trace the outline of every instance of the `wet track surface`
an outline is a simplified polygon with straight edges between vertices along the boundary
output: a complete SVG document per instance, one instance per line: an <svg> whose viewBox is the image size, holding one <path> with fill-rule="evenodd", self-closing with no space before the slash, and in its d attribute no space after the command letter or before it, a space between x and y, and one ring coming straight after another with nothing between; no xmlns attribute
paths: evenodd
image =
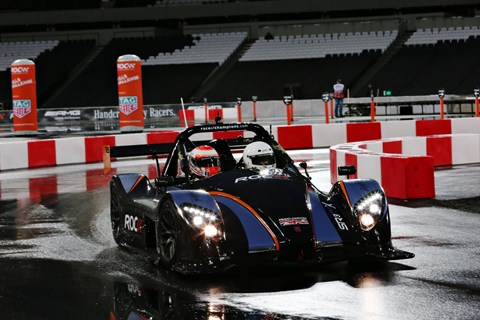
<svg viewBox="0 0 480 320"><path fill-rule="evenodd" d="M118 319L249 319L478 319L480 300L480 166L466 166L435 172L437 196L435 200L391 201L390 206L394 246L417 254L414 259L380 263L341 263L305 268L263 268L253 267L213 276L187 277L164 271L137 253L118 248L110 233L108 175L104 175L100 164L0 173L0 319L112 319L112 314ZM308 161L314 183L323 190L328 190L328 155L326 150L292 152L293 159ZM148 172L153 176L155 169L149 160L115 162L116 173L135 172Z"/></svg>

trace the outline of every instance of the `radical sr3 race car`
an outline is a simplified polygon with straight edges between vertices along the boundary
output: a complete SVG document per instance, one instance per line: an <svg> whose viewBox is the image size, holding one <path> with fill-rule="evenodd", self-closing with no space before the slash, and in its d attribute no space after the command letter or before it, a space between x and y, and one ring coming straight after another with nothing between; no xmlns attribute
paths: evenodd
<svg viewBox="0 0 480 320"><path fill-rule="evenodd" d="M390 219L386 196L378 182L370 179L350 179L336 182L328 193L321 192L311 183L306 163L300 163L300 171L286 152L261 125L249 123L223 124L193 126L180 133L173 144L124 146L107 148L107 156L112 157L151 155L157 162L158 177L151 181L143 174L115 174L110 181L111 201L111 223L114 238L118 245L137 249L154 256L164 267L184 274L218 272L237 265L266 263L273 264L327 263L368 257L389 260L413 258L414 254L392 248ZM158 159L160 154L169 154L161 171ZM243 155L237 161L232 154ZM192 163L205 169L199 171ZM249 145L255 145L253 152Z"/></svg>

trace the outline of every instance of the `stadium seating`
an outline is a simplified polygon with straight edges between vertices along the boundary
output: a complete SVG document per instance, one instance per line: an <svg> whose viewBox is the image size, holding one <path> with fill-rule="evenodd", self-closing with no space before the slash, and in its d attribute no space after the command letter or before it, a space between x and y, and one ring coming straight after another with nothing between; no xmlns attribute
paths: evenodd
<svg viewBox="0 0 480 320"><path fill-rule="evenodd" d="M247 37L247 32L231 32L229 33L193 34L192 37L193 41L192 45L176 49L172 52L162 52L155 56L150 57L144 61L144 65L155 65L178 64L207 63L223 63L241 44Z"/></svg>
<svg viewBox="0 0 480 320"><path fill-rule="evenodd" d="M261 100L277 100L288 94L293 94L296 99L320 99L323 92L329 92L336 79L340 77L349 89L352 85L375 64L387 49L399 38L397 30L365 32L310 34L290 36L275 36L269 40L262 38L248 40L248 32L200 33L184 36L152 37L112 39L105 47L95 48L95 41L46 41L7 43L0 43L0 102L8 105L11 101L10 75L8 67L16 58L32 58L37 64L37 94L40 107L72 107L110 105L117 105L116 59L121 55L134 53L142 59L144 98L144 104L178 103L180 97L189 100L205 81L227 61L233 64L220 73L213 85L205 87L205 96L210 101L234 101L238 96L248 101L254 94ZM479 84L475 71L480 68L480 29L476 27L456 28L422 28L413 33L399 50L370 78L375 87L392 91L394 95L413 95L436 94L438 89L444 88L447 93L470 94ZM75 66L86 57L92 58L81 73L65 87L61 86ZM128 0L117 4L128 5ZM62 92L54 92L61 87Z"/></svg>
<svg viewBox="0 0 480 320"><path fill-rule="evenodd" d="M440 41L450 41L454 40L461 41L466 41L470 37L475 37L480 36L480 29L476 26L472 27L464 27L434 28L430 28L420 29L414 32L410 38L406 41L405 45L414 45L435 44Z"/></svg>
<svg viewBox="0 0 480 320"><path fill-rule="evenodd" d="M84 58L95 46L95 40L71 40L69 41L60 41L56 47L52 50L47 50L35 60L37 81L37 98L39 106L43 106L45 101L47 101L50 97L61 85L68 77L70 73Z"/></svg>
<svg viewBox="0 0 480 320"><path fill-rule="evenodd" d="M208 98L216 101L229 100L241 97L248 100L253 94L264 100L280 99L285 95L293 94L296 99L319 99L323 92L330 92L337 78L341 78L347 86L356 80L382 53L395 39L397 35L396 31L390 31L355 33L342 33L284 36L276 36L269 40L263 38L257 39L239 60L237 64L207 93Z"/></svg>
<svg viewBox="0 0 480 320"><path fill-rule="evenodd" d="M471 94L474 88L479 86L478 76L474 73L480 69L480 29L475 28L454 28L424 29L416 31L399 51L373 78L371 82L382 88L390 90L396 95L421 95L436 94L439 89L445 89L446 93L463 94Z"/></svg>
<svg viewBox="0 0 480 320"><path fill-rule="evenodd" d="M324 92L330 92L337 78L342 78L343 82L347 84L351 83L372 63L381 55L381 50L373 50L355 54L328 56L324 58L264 60L258 61L239 61L206 95L210 100L221 101L234 101L238 96L248 101L254 94L261 100L281 100L283 96L293 94L295 99L319 99Z"/></svg>
<svg viewBox="0 0 480 320"><path fill-rule="evenodd" d="M275 36L271 41L264 38L258 39L240 60L241 61L277 60L298 59L324 58L328 55L339 54L359 54L365 50L380 50L383 52L393 41L396 37L398 32L394 31L376 32L319 34L287 36Z"/></svg>
<svg viewBox="0 0 480 320"><path fill-rule="evenodd" d="M48 41L10 42L0 43L0 102L8 107L11 103L11 87L10 66L12 62L18 59L30 59L34 61L36 65L37 100L40 105L65 78L70 71L78 62L94 45L94 40L76 41L56 41L50 40Z"/></svg>
<svg viewBox="0 0 480 320"><path fill-rule="evenodd" d="M4 42L0 43L0 70L3 71L10 67L12 62L18 59L29 59L34 60L43 52L47 50L51 50L58 45L59 41L50 40L48 41L34 41L12 42Z"/></svg>
<svg viewBox="0 0 480 320"><path fill-rule="evenodd" d="M188 46L193 46L193 38L189 36L171 36L167 37L131 38L113 39L85 69L77 78L50 103L48 107L75 106L88 106L117 105L118 101L116 61L119 56L127 54L134 54L145 60L152 56L156 56L160 53L171 53ZM147 65L143 67L144 104L179 102L179 97L195 89L217 64L209 63L203 63L186 67L182 65L177 66L165 65L161 66Z"/></svg>

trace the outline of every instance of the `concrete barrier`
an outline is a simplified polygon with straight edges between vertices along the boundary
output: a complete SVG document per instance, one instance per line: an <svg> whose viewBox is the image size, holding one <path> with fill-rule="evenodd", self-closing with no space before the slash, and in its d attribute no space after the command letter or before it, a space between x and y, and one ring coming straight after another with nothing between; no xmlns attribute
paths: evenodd
<svg viewBox="0 0 480 320"><path fill-rule="evenodd" d="M350 152L346 156L347 150L337 147L339 164L353 162L360 166L360 174L375 178L381 182L382 172L369 165L373 161L378 168L384 159L374 153L394 154L406 156L432 156L436 165L448 165L451 157L452 164L480 162L480 161L467 162L479 157L480 147L470 148L475 143L477 137L457 134L473 133L480 134L480 118L460 118L444 120L413 120L366 123L348 123L278 126L271 126L272 133L278 142L286 149L303 149L329 147L346 143L358 143L362 141L382 140L381 145L370 142L362 143L369 146L364 148L361 154ZM128 134L88 137L73 137L45 140L26 140L0 143L0 171L8 170L83 163L101 162L103 145L121 145L172 142L183 128L176 130L155 131L146 133ZM205 133L198 139L230 138L220 133ZM451 144L450 153L445 153L438 145ZM439 136L435 138L429 137L438 134L452 135L449 139ZM337 179L336 173L332 171L332 182ZM413 159L408 161L408 168L412 167ZM243 135L243 132L235 132L234 136ZM421 135L422 139L415 139Z"/></svg>
<svg viewBox="0 0 480 320"><path fill-rule="evenodd" d="M227 108L208 108L207 111L208 123L214 123L217 116L219 116L226 122L235 122L240 121L240 116L239 112L236 107L231 107ZM185 119L190 127L195 123L199 124L201 123L205 123L205 108L196 108L194 109L186 109L184 112L181 108L178 113L179 123L179 127L185 127Z"/></svg>
<svg viewBox="0 0 480 320"><path fill-rule="evenodd" d="M392 139L350 143L337 145L330 148L330 162L331 184L338 180L337 167L344 165L355 165L358 173L352 178L373 178L380 182L389 197L404 199L435 198L434 167L476 163L480 163L480 134L473 133L471 134L452 134L397 138Z"/></svg>

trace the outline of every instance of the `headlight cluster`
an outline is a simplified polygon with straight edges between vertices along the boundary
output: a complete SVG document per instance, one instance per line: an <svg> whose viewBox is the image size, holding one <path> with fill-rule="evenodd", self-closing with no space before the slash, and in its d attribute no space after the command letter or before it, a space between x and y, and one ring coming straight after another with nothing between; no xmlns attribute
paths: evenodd
<svg viewBox="0 0 480 320"><path fill-rule="evenodd" d="M357 202L354 207L354 213L358 220L360 228L364 231L368 231L372 229L376 224L380 218L384 209L385 204L384 195L380 191L376 191L367 195Z"/></svg>
<svg viewBox="0 0 480 320"><path fill-rule="evenodd" d="M181 208L188 221L198 228L202 230L207 237L213 237L221 234L220 221L217 217L216 213L208 209L199 206L191 205L182 205Z"/></svg>

